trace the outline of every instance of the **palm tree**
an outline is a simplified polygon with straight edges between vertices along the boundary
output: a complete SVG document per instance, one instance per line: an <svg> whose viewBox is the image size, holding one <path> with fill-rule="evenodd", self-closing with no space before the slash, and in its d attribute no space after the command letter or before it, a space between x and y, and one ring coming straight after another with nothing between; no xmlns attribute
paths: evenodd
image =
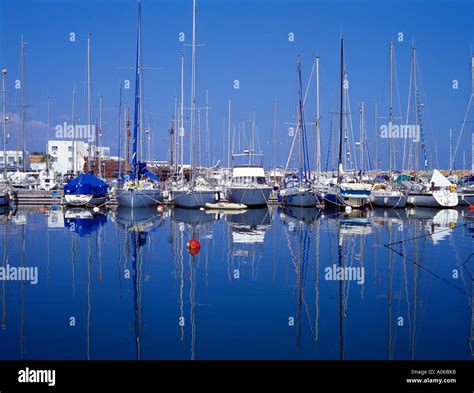
<svg viewBox="0 0 474 393"><path fill-rule="evenodd" d="M45 163L46 165L46 173L49 174L49 170L53 162L57 161L57 157L55 157L50 154L46 153L42 153L41 159L41 163Z"/></svg>

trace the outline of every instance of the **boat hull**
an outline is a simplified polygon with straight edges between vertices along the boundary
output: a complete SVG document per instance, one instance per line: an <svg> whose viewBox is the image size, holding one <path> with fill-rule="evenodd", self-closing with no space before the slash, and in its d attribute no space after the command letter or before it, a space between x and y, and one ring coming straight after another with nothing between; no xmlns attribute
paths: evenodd
<svg viewBox="0 0 474 393"><path fill-rule="evenodd" d="M458 197L457 193L448 191L441 191L437 192L419 193L411 193L408 195L408 199L407 203L414 206L426 207L441 208L450 207L454 207L458 205Z"/></svg>
<svg viewBox="0 0 474 393"><path fill-rule="evenodd" d="M199 191L195 190L191 191L187 190L171 190L171 196L172 200L175 206L183 208L192 209L197 209L204 206L209 203L210 204L216 202L216 192L213 190L207 190Z"/></svg>
<svg viewBox="0 0 474 393"><path fill-rule="evenodd" d="M116 190L116 197L118 205L123 207L136 208L151 207L156 205L162 201L162 194L161 190L155 189L131 189L127 190Z"/></svg>
<svg viewBox="0 0 474 393"><path fill-rule="evenodd" d="M7 193L1 192L0 193L0 206L4 206L9 204L9 195Z"/></svg>
<svg viewBox="0 0 474 393"><path fill-rule="evenodd" d="M77 207L97 206L105 204L107 201L107 196L103 196L79 195L74 195L71 194L63 196L67 205Z"/></svg>
<svg viewBox="0 0 474 393"><path fill-rule="evenodd" d="M240 187L232 187L232 186L228 188L228 199L233 203L237 203L246 205L248 207L259 207L266 206L270 197L272 191L272 187L260 187L256 188Z"/></svg>
<svg viewBox="0 0 474 393"><path fill-rule="evenodd" d="M362 192L354 194L353 192L347 194L342 191L329 190L324 197L325 204L330 207L337 208L344 208L348 206L355 209L359 209L364 208L368 206L370 201L370 192Z"/></svg>
<svg viewBox="0 0 474 393"><path fill-rule="evenodd" d="M474 205L474 193L459 193L458 196L458 205L461 206L469 206Z"/></svg>
<svg viewBox="0 0 474 393"><path fill-rule="evenodd" d="M389 193L385 194L371 194L371 201L372 205L376 207L399 208L405 208L407 203L408 197L407 195L395 195Z"/></svg>
<svg viewBox="0 0 474 393"><path fill-rule="evenodd" d="M314 207L318 201L318 198L315 193L308 189L303 190L288 190L284 195L280 194L282 204L286 206L303 207Z"/></svg>

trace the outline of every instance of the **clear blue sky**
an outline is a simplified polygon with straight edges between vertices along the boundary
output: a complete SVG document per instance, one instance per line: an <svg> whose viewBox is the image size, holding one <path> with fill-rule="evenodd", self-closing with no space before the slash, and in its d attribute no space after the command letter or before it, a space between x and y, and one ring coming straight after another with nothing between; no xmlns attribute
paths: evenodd
<svg viewBox="0 0 474 393"><path fill-rule="evenodd" d="M260 146L266 155L265 164L273 165L272 101L277 101L277 152L279 165L286 160L289 142L287 123L295 121L296 103L296 56L302 56L304 86L308 80L314 56L318 53L321 59L321 98L323 169L326 163L332 112L337 111L338 93L339 42L341 27L344 34L352 118L357 140L359 133L359 104L365 101L367 128L374 160L374 103L378 103L380 116L388 115L388 45L391 38L395 39L397 83L394 110L396 116L405 116L410 72L411 42L415 39L422 85L423 121L429 157L436 166L434 151L436 139L440 166L448 166L449 128L453 128L453 145L457 139L471 91L470 68L471 45L474 41L474 2L468 0L426 1L381 1L207 0L198 0L197 41L206 45L198 48L197 67L198 106L204 106L204 90L209 89L210 127L214 158L225 160L223 122L227 115L227 100L232 98L232 121L236 126L255 109ZM20 94L14 87L14 80L19 78L21 34L27 43L26 58L28 119L27 150L44 150L46 137L47 95L51 95L51 126L70 120L72 88L76 86L79 123L86 124L86 60L87 32L92 33L93 110L95 120L98 115L98 95L103 95L104 144L112 147L112 154L117 150L119 90L121 81L133 78L133 71L121 68L134 64L137 2L132 0L110 0L106 1L0 0L0 65L8 69L7 82L8 113L19 112ZM162 160L167 159L169 126L180 84L180 56L184 45L178 41L179 32L185 32L188 45L191 38L192 0L143 0L143 66L160 68L147 70L144 77L146 123L151 122L155 135L154 156ZM457 168L462 164L462 150L466 149L466 161L471 162L470 135L474 127L472 122L467 124L457 159ZM185 105L189 107L190 73L190 48L186 47ZM315 89L312 83L306 106L306 120L313 120L315 105ZM387 166L385 141L378 140L382 166ZM15 145L16 130L11 128L10 148ZM452 79L459 80L459 89L452 90ZM240 80L240 90L233 90L234 79ZM69 32L77 34L75 43L69 41ZM288 32L294 32L295 42L288 42ZM396 41L398 32L404 33L404 42ZM131 101L131 90L123 98ZM387 121L379 118L379 125Z"/></svg>

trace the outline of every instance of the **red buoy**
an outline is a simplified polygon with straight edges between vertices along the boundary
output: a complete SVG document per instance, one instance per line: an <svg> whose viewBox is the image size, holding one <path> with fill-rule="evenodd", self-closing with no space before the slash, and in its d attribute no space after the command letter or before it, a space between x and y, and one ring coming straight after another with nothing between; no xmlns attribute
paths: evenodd
<svg viewBox="0 0 474 393"><path fill-rule="evenodd" d="M199 240L195 239L191 239L187 244L188 252L192 255L196 255L200 250L200 244Z"/></svg>
<svg viewBox="0 0 474 393"><path fill-rule="evenodd" d="M474 211L474 205L469 205L468 208L468 210L473 211Z"/></svg>

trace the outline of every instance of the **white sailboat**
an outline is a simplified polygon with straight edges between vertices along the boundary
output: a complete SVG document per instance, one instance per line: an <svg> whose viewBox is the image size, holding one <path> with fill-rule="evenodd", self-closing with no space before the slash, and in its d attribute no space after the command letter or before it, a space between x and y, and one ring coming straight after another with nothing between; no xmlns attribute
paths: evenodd
<svg viewBox="0 0 474 393"><path fill-rule="evenodd" d="M341 36L340 93L340 116L338 169L338 175L336 184L330 185L324 197L325 206L336 208L362 208L368 205L370 201L371 191L371 185L363 183L358 183L355 179L344 176L342 161L343 142L344 138L343 133L343 126L344 98L344 40Z"/></svg>
<svg viewBox="0 0 474 393"><path fill-rule="evenodd" d="M196 174L196 148L195 137L196 115L196 22L196 0L193 0L192 42L192 66L191 89L191 140L190 144L191 162L191 178L189 182L185 182L183 175L179 181L172 184L170 196L175 206L179 207L192 209L204 207L207 203L212 203L219 199L219 194L216 188L205 178ZM181 99L181 121L180 134L184 132L182 115L183 103ZM183 162L181 162L181 170L183 170ZM184 148L181 144L181 150Z"/></svg>
<svg viewBox="0 0 474 393"><path fill-rule="evenodd" d="M124 182L114 189L114 192L119 206L134 208L138 208L155 206L163 200L162 191L159 185L160 179L151 172L146 169L146 164L138 161L138 138L142 138L142 112L141 108L142 102L141 73L141 1L138 2L138 24L137 45L136 70L135 97L134 125L132 147L132 172Z"/></svg>
<svg viewBox="0 0 474 393"><path fill-rule="evenodd" d="M108 184L95 176L91 173L82 173L74 179L69 182L64 188L64 199L67 205L74 206L79 206L102 205L106 203L108 198ZM91 35L89 32L88 37L87 56L88 78L88 123L88 127L91 127L92 120L91 105ZM89 142L88 163L88 168L90 171L91 165L92 146Z"/></svg>
<svg viewBox="0 0 474 393"><path fill-rule="evenodd" d="M453 207L458 206L458 196L456 190L456 186L452 183L435 168L430 181L429 184L417 183L413 184L409 192L408 199L409 204L419 207L434 207L438 208Z"/></svg>
<svg viewBox="0 0 474 393"><path fill-rule="evenodd" d="M440 208L453 207L458 205L458 197L455 184L452 183L436 169L433 172L430 182L420 182L417 172L418 142L414 142L415 146L414 149L415 155L414 159L415 173L415 178L416 182L412 183L408 195L407 203L414 206L425 207L431 207ZM419 127L420 131L420 137L423 138L423 134L420 111L421 106L419 99L417 81L416 52L415 46L413 46L412 51L413 70L414 106L414 112L415 128ZM425 150L423 150L424 154L424 167L426 171L428 164ZM420 125L417 124L417 114L420 119Z"/></svg>
<svg viewBox="0 0 474 393"><path fill-rule="evenodd" d="M374 184L371 194L371 202L373 206L380 207L401 208L405 208L407 201L407 197L406 193L395 187L392 178L392 159L393 155L392 128L393 106L392 104L393 100L393 81L392 77L393 57L393 42L390 40L390 80L389 113L389 159L389 169L388 180L387 182Z"/></svg>
<svg viewBox="0 0 474 393"><path fill-rule="evenodd" d="M298 113L298 121L296 131L290 151L285 171L286 172L293 151L294 143L298 140L299 151L298 155L299 167L299 171L298 175L294 175L287 177L284 176L284 187L279 191L278 198L282 204L287 206L314 207L318 201L316 194L311 181L310 167L307 136L304 115L301 79L301 59L298 55L297 64L298 98L298 103L297 107Z"/></svg>

